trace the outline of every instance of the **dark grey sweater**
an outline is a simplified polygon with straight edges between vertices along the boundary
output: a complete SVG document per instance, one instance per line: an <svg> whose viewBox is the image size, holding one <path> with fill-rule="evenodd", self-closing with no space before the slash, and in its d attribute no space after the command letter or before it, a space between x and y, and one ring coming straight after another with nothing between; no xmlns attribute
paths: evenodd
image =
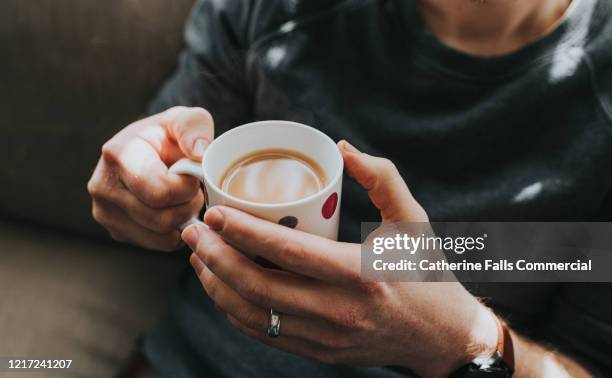
<svg viewBox="0 0 612 378"><path fill-rule="evenodd" d="M446 47L428 32L418 16L414 0L291 1L273 0L202 0L196 5L186 31L186 46L177 69L150 108L153 113L174 105L203 106L214 115L217 135L241 123L264 119L289 119L315 126L336 140L345 138L364 151L392 159L432 220L560 220L612 220L612 2L608 0L575 0L562 24L545 37L513 53L495 58L473 57ZM325 365L271 349L238 333L214 310L192 271L187 270L167 318L143 342L144 352L162 376L184 377L203 376L253 377L331 376L372 377L400 375L397 371L386 369L362 369ZM547 343L575 357L596 374L612 376L612 284L470 284L468 289L484 298L522 334ZM347 178L342 203L341 240L359 241L359 222L379 219L365 192Z"/></svg>

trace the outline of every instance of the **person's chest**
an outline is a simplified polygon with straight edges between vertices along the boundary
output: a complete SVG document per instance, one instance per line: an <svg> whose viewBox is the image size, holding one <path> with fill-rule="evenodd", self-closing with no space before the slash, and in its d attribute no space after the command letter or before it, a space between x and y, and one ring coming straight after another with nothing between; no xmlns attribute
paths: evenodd
<svg viewBox="0 0 612 378"><path fill-rule="evenodd" d="M589 83L589 73L585 66L579 66L572 77L553 82L545 65L531 67L516 76L497 81L474 81L448 76L414 59L414 53L394 36L384 40L384 30L381 35L361 35L350 40L317 38L301 34L271 42L259 50L250 68L255 90L254 112L257 119L289 119L315 126L335 140L346 139L364 152L389 158L396 164L417 200L423 205L432 220L457 221L599 220L602 216L602 205L611 192L612 140L611 126L599 108ZM556 284L465 284L476 296L485 298L516 327L528 332L548 316L558 288ZM342 204L341 239L359 241L359 222L379 220L363 189L347 178L344 185ZM333 30L324 28L313 35L333 35Z"/></svg>
<svg viewBox="0 0 612 378"><path fill-rule="evenodd" d="M602 113L593 94L586 65L579 66L572 77L552 82L546 65L536 65L515 76L495 81L476 81L449 76L424 64L396 34L381 27L378 35L353 33L350 40L332 37L335 28L291 34L273 41L258 50L250 68L255 90L254 112L257 119L291 119L314 126L336 140L346 139L365 152L389 158L396 164L417 200L423 205L432 220L599 220L602 205L612 186L609 170L612 165L612 128ZM349 180L343 201L344 207L349 204L352 221L369 221L374 214L359 190Z"/></svg>

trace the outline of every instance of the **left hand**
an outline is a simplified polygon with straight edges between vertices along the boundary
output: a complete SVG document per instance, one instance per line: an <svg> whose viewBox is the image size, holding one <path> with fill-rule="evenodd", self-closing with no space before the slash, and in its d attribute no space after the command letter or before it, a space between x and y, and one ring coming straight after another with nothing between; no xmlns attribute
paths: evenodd
<svg viewBox="0 0 612 378"><path fill-rule="evenodd" d="M273 347L328 363L367 366L404 366L423 376L445 376L482 353L494 352L497 340L496 323L489 310L465 290L461 284L452 282L429 283L411 282L364 282L360 269L360 245L333 241L265 221L228 207L218 206L208 210L204 219L211 229L195 225L184 230L183 238L193 251L190 260L208 295L227 316L230 322L243 332ZM424 210L415 200L395 167L390 161L361 153L346 142L340 142L339 147L343 155L347 172L367 190L373 203L380 211L382 219L389 222L427 222L428 218ZM271 339L266 332L270 307L281 313L281 337ZM283 268L283 271L267 269L251 261L254 256L260 256Z"/></svg>

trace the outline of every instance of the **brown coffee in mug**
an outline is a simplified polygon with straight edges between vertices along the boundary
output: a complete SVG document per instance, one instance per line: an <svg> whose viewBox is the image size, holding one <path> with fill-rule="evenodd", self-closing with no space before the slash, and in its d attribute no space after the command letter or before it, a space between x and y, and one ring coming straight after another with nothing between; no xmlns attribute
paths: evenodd
<svg viewBox="0 0 612 378"><path fill-rule="evenodd" d="M305 198L316 193L326 186L326 178L324 172L315 161L304 155L293 151L281 149L267 149L253 152L242 157L232 164L221 178L220 186L222 190L232 196L246 201L269 204L289 202Z"/></svg>

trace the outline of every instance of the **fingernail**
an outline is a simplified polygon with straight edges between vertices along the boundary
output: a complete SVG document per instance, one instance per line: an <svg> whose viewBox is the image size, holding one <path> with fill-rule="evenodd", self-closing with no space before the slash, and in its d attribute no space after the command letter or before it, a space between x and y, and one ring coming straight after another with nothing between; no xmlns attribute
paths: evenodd
<svg viewBox="0 0 612 378"><path fill-rule="evenodd" d="M182 238L189 247L194 251L198 243L199 238L199 234L196 226L194 225L195 226L191 226L184 230L181 236Z"/></svg>
<svg viewBox="0 0 612 378"><path fill-rule="evenodd" d="M347 151L350 152L355 153L359 153L360 151L348 142L349 141L343 140L342 143L343 148Z"/></svg>
<svg viewBox="0 0 612 378"><path fill-rule="evenodd" d="M194 144L194 146L192 152L195 158L201 159L203 157L206 150L210 144L209 140L203 139L197 139Z"/></svg>
<svg viewBox="0 0 612 378"><path fill-rule="evenodd" d="M224 217L221 211L214 207L211 208L205 213L204 218L205 223L214 231L220 231L223 227L224 221Z"/></svg>

